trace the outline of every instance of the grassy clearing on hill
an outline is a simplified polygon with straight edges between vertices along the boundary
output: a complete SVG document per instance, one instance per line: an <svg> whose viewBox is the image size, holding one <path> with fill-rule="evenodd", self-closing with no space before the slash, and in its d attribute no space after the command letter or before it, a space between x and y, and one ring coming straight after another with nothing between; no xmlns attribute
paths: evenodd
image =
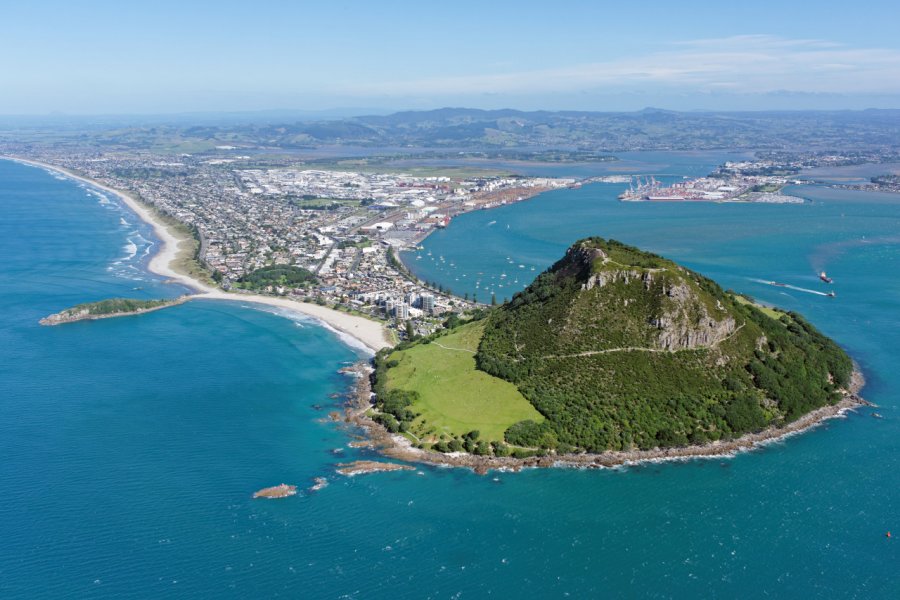
<svg viewBox="0 0 900 600"><path fill-rule="evenodd" d="M515 422L530 419L540 423L543 418L513 384L476 370L474 356L484 328L483 321L462 326L428 344L419 344L409 349L392 353L388 359L399 363L389 370L386 385L389 390L398 389L419 392L419 400L409 408L422 415L414 420L411 431L418 439L437 439L441 434L462 435L473 430L479 430L483 440L503 440L504 431Z"/></svg>
<svg viewBox="0 0 900 600"><path fill-rule="evenodd" d="M777 320L786 313L778 309L762 305L752 301L746 297L738 294L734 294L734 298L738 303L746 305L752 305L763 313Z"/></svg>

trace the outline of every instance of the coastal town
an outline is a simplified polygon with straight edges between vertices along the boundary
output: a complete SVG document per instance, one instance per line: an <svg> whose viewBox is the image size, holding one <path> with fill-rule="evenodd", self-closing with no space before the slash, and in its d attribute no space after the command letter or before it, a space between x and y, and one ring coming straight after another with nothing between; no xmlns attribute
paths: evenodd
<svg viewBox="0 0 900 600"><path fill-rule="evenodd" d="M704 178L680 178L613 174L582 179L519 176L485 171L430 170L427 174L368 169L366 161L305 162L283 154L263 154L225 145L198 154L155 152L147 150L50 148L37 144L3 150L55 166L123 192L187 229L196 241L198 270L222 291L294 299L373 319L388 326L394 340L428 335L443 325L448 315L476 308L476 298L458 297L442 286L421 281L402 261L403 253L417 248L429 234L448 225L458 214L517 202L550 190L596 183L628 185L619 197L621 201L803 203L801 198L783 193L784 186L802 183L803 169L889 161L893 153L758 153L754 159L725 162ZM886 175L873 184L888 192L896 186L895 179Z"/></svg>
<svg viewBox="0 0 900 600"><path fill-rule="evenodd" d="M448 315L476 307L475 303L419 281L399 260L400 251L414 249L433 231L444 227L459 214L521 201L545 191L577 185L576 180L506 176L449 177L311 169L283 161L261 167L258 160L225 152L210 156L171 156L118 152L114 154L48 153L30 157L65 169L126 193L158 212L188 227L199 243L196 259L211 275L212 280L225 291L262 293L310 302L383 321L401 338L428 334L441 325ZM249 282L277 267L290 275L303 272L303 277L265 279L253 288Z"/></svg>

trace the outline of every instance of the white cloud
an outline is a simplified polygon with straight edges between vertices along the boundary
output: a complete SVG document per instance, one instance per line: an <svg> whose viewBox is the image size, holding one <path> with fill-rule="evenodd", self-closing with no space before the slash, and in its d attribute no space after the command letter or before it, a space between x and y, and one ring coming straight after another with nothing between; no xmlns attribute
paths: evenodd
<svg viewBox="0 0 900 600"><path fill-rule="evenodd" d="M900 94L900 51L892 49L857 48L824 40L783 38L769 35L742 35L727 38L693 40L671 44L667 50L624 59L563 66L540 70L451 76L348 85L333 91L353 95L414 96L569 93L582 91L675 90L690 92L724 91L759 94L786 90L794 92L840 94Z"/></svg>

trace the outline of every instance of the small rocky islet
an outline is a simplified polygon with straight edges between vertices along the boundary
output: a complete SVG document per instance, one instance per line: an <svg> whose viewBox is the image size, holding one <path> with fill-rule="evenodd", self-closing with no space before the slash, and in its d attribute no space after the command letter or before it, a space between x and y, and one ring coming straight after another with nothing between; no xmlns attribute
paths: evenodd
<svg viewBox="0 0 900 600"><path fill-rule="evenodd" d="M173 299L150 299L112 298L99 301L80 304L40 319L39 324L46 326L53 326L85 320L94 320L142 314L182 304L190 299L191 295L184 295Z"/></svg>

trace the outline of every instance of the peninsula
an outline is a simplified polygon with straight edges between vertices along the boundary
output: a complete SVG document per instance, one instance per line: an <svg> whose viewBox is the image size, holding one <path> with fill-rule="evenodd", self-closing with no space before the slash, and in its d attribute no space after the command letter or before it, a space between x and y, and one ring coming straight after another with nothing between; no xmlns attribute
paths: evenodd
<svg viewBox="0 0 900 600"><path fill-rule="evenodd" d="M865 402L856 395L862 380L845 352L796 313L760 309L746 299L724 291L714 282L667 259L611 240L591 238L575 243L564 257L506 304L489 312L484 311L450 330L377 354L374 374L375 408L355 412L355 420L382 434L378 438L392 456L447 464L503 466L544 465L560 463L606 465L642 460L728 453L804 429Z"/></svg>

